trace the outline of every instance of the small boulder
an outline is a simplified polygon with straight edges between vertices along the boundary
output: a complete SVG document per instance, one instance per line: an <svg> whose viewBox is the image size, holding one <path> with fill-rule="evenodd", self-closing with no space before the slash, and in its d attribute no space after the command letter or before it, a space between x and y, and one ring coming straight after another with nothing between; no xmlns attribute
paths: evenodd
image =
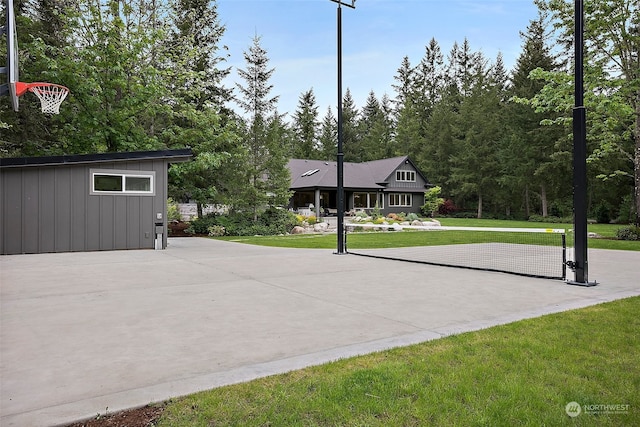
<svg viewBox="0 0 640 427"><path fill-rule="evenodd" d="M306 229L300 226L294 226L292 230L291 229L291 234L304 234Z"/></svg>
<svg viewBox="0 0 640 427"><path fill-rule="evenodd" d="M325 222L322 222L314 224L313 228L314 232L322 232L326 231L328 227L328 223Z"/></svg>

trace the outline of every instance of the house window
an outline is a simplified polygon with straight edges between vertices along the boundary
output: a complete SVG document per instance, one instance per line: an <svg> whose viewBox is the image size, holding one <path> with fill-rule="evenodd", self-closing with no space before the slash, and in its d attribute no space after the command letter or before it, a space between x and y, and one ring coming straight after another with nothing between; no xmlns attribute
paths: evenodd
<svg viewBox="0 0 640 427"><path fill-rule="evenodd" d="M379 208L383 208L382 203L382 199L378 197L378 193L373 192L371 193L354 193L354 208L371 209L375 208L377 203Z"/></svg>
<svg viewBox="0 0 640 427"><path fill-rule="evenodd" d="M415 171L407 170L399 170L397 171L396 172L396 181L403 182L415 182L416 180L416 173Z"/></svg>
<svg viewBox="0 0 640 427"><path fill-rule="evenodd" d="M394 193L389 195L389 207L412 207L412 195L409 193Z"/></svg>
<svg viewBox="0 0 640 427"><path fill-rule="evenodd" d="M90 170L91 182L91 194L110 194L133 195L155 195L154 187L155 171L127 171L105 170Z"/></svg>

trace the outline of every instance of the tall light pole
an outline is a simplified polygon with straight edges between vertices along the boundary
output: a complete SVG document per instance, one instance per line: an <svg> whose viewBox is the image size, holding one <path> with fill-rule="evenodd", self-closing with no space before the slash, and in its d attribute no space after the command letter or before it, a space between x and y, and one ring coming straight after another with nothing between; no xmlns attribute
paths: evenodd
<svg viewBox="0 0 640 427"><path fill-rule="evenodd" d="M355 9L355 0L351 0L349 4L338 0L330 0L337 4L337 87L338 107L337 116L338 134L337 157L337 212L338 216L337 227L337 254L344 254L344 176L343 172L344 164L343 141L343 126L342 83L342 5Z"/></svg>
<svg viewBox="0 0 640 427"><path fill-rule="evenodd" d="M584 28L584 0L574 0L575 12L574 18L575 22L575 60L574 71L575 75L574 90L575 105L573 111L573 197L574 219L574 260L571 266L575 273L575 280L567 283L584 286L592 286L597 283L588 281L587 234L587 183L586 160L586 110L584 104L584 78L583 74Z"/></svg>

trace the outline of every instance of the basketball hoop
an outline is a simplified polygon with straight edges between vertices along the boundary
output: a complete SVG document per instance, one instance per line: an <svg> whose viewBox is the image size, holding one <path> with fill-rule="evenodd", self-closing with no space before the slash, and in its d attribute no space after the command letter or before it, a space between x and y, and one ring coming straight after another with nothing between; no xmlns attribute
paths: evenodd
<svg viewBox="0 0 640 427"><path fill-rule="evenodd" d="M29 91L35 94L40 99L42 112L46 114L59 114L59 107L69 93L69 89L66 87L61 85L50 83L39 82L33 83L28 83L16 82L16 93L18 97Z"/></svg>

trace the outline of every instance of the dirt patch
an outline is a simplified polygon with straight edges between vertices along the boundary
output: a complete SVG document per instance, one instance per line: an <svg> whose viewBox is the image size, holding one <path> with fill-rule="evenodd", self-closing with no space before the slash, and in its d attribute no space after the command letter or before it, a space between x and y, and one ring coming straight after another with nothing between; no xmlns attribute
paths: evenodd
<svg viewBox="0 0 640 427"><path fill-rule="evenodd" d="M135 409L127 410L111 414L99 415L92 419L81 422L71 424L65 427L151 427L156 426L156 422L160 417L165 408L166 404L159 404L155 405L150 405Z"/></svg>

